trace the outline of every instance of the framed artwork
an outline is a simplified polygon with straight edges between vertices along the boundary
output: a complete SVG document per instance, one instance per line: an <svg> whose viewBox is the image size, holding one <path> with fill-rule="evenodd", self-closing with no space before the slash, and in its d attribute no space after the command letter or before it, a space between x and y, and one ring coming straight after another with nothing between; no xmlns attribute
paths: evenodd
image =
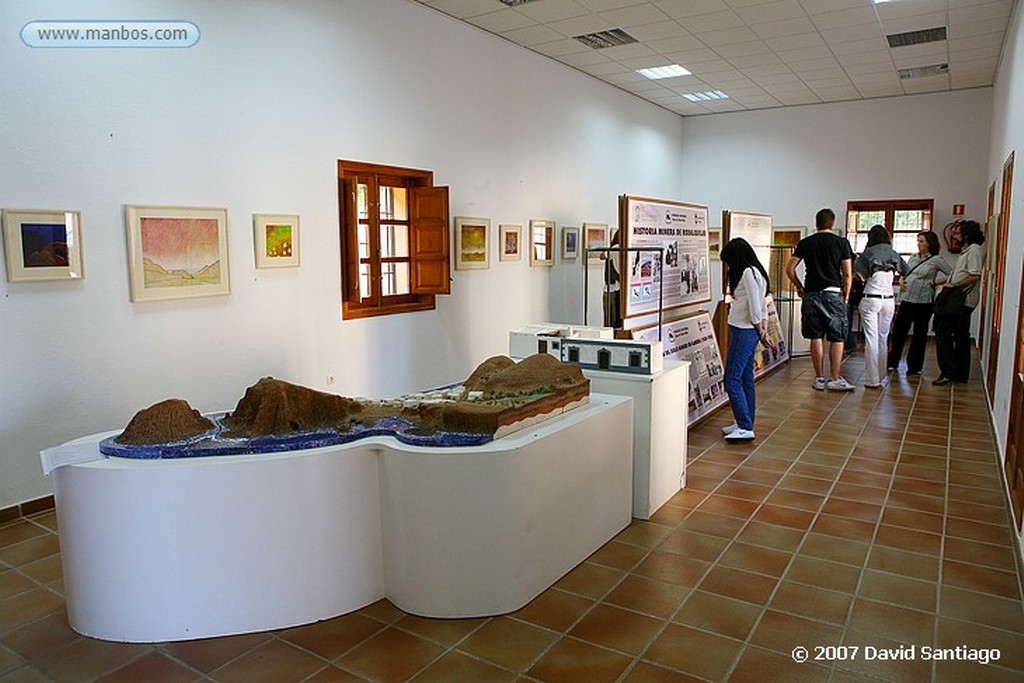
<svg viewBox="0 0 1024 683"><path fill-rule="evenodd" d="M255 262L257 268L282 268L299 266L299 230L300 220L298 215L270 214L253 214L254 226Z"/></svg>
<svg viewBox="0 0 1024 683"><path fill-rule="evenodd" d="M551 267L553 262L555 222L550 220L530 220L530 266L541 267Z"/></svg>
<svg viewBox="0 0 1024 683"><path fill-rule="evenodd" d="M82 279L84 275L81 240L80 212L65 211L10 210L4 209L2 213L3 238L6 258L7 278L9 282L48 281Z"/></svg>
<svg viewBox="0 0 1024 683"><path fill-rule="evenodd" d="M713 260L720 260L721 240L722 231L720 227L709 228L708 232L709 248L709 257Z"/></svg>
<svg viewBox="0 0 1024 683"><path fill-rule="evenodd" d="M580 239L580 227L562 227L562 241L561 258L564 260L573 260L577 259L579 255Z"/></svg>
<svg viewBox="0 0 1024 683"><path fill-rule="evenodd" d="M455 270L480 269L489 269L488 234L490 230L490 219L486 218L456 216L454 220L455 226L456 258Z"/></svg>
<svg viewBox="0 0 1024 683"><path fill-rule="evenodd" d="M499 260L504 261L516 261L521 260L522 255L521 244L521 226L517 224L501 224L499 227Z"/></svg>
<svg viewBox="0 0 1024 683"><path fill-rule="evenodd" d="M203 208L127 205L125 209L131 301L140 302L224 295L230 294L227 222L227 210L222 208Z"/></svg>
<svg viewBox="0 0 1024 683"><path fill-rule="evenodd" d="M768 268L772 291L783 293L795 294L795 288L785 275L785 268L796 246L806 233L806 226L772 227L772 246L770 264L765 264Z"/></svg>
<svg viewBox="0 0 1024 683"><path fill-rule="evenodd" d="M602 263L601 252L592 253L588 250L595 248L605 248L609 246L609 233L607 224L591 223L583 223L583 233L584 249L587 253L587 263L593 265Z"/></svg>

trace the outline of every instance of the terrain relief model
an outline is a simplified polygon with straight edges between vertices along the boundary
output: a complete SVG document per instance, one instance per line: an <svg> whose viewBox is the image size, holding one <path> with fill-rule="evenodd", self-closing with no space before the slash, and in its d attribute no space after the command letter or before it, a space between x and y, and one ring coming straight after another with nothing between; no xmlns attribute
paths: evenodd
<svg viewBox="0 0 1024 683"><path fill-rule="evenodd" d="M589 401L589 382L576 365L564 364L548 354L536 354L517 363L503 355L484 360L464 383L383 400L354 399L314 390L265 376L247 390L232 412L202 415L182 399L168 399L136 413L123 432L100 442L100 451L106 455L140 459L155 459L279 452L341 444L372 436L390 436L406 444L425 446L476 446L556 416Z"/></svg>

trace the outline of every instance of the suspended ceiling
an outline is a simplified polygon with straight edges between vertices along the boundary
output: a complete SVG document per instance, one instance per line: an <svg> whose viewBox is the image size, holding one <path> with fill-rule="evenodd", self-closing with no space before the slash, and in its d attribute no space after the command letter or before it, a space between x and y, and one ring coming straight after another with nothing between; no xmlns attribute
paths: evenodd
<svg viewBox="0 0 1024 683"><path fill-rule="evenodd" d="M897 96L992 86L1016 0L666 0L413 0L581 71L671 111L686 116ZM679 65L691 73L653 81L637 69Z"/></svg>

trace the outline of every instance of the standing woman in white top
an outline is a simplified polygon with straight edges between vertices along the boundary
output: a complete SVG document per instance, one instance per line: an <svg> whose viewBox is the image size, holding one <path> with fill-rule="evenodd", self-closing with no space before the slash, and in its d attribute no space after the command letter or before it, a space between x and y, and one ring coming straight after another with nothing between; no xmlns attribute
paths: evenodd
<svg viewBox="0 0 1024 683"><path fill-rule="evenodd" d="M985 236L978 221L965 221L954 228L954 233L958 234L965 246L958 258L951 275L944 287L958 288L964 291L965 301L955 316L935 320L936 353L941 375L931 383L940 387L951 382L965 383L969 380L971 361L971 319L973 311L980 303L980 282L984 266L985 253L984 248Z"/></svg>
<svg viewBox="0 0 1024 683"><path fill-rule="evenodd" d="M726 359L724 382L736 423L722 429L727 442L746 442L754 439L754 418L756 407L754 376L754 360L759 341L769 347L767 311L765 300L768 289L768 275L749 243L741 237L729 241L720 252L720 258L727 268L725 273L733 299L728 313L729 343Z"/></svg>
<svg viewBox="0 0 1024 683"><path fill-rule="evenodd" d="M869 229L867 247L854 264L854 274L865 282L863 298L859 304L860 320L865 339L865 387L880 388L882 373L886 367L887 341L895 310L894 277L908 273L908 266L901 256L892 248L888 231L881 225L876 225Z"/></svg>

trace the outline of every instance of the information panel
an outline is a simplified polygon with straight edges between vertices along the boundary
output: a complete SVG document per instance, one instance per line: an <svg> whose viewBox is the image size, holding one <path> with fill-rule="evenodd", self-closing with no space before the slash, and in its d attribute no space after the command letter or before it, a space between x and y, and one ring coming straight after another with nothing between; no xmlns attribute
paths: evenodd
<svg viewBox="0 0 1024 683"><path fill-rule="evenodd" d="M619 198L620 223L624 231L623 246L628 249L661 248L665 264L656 251L624 251L622 302L623 318L657 311L661 289L662 311L711 301L710 289L707 206L624 195Z"/></svg>
<svg viewBox="0 0 1024 683"><path fill-rule="evenodd" d="M767 271L771 263L771 247L773 243L772 224L772 217L765 214L726 210L723 213L723 226L722 247L731 239L739 237L745 239L753 248L762 265ZM726 283L723 277L723 290Z"/></svg>
<svg viewBox="0 0 1024 683"><path fill-rule="evenodd" d="M688 424L692 424L729 401L724 386L724 366L715 335L711 318L705 310L662 325L663 356L667 359L690 361ZM654 341L658 340L658 325L633 331L634 340Z"/></svg>
<svg viewBox="0 0 1024 683"><path fill-rule="evenodd" d="M775 345L774 349L765 346L759 342L755 354L754 366L755 370L755 378L759 378L788 360L789 354L776 304L770 293L766 299L766 304L768 312L768 335Z"/></svg>

